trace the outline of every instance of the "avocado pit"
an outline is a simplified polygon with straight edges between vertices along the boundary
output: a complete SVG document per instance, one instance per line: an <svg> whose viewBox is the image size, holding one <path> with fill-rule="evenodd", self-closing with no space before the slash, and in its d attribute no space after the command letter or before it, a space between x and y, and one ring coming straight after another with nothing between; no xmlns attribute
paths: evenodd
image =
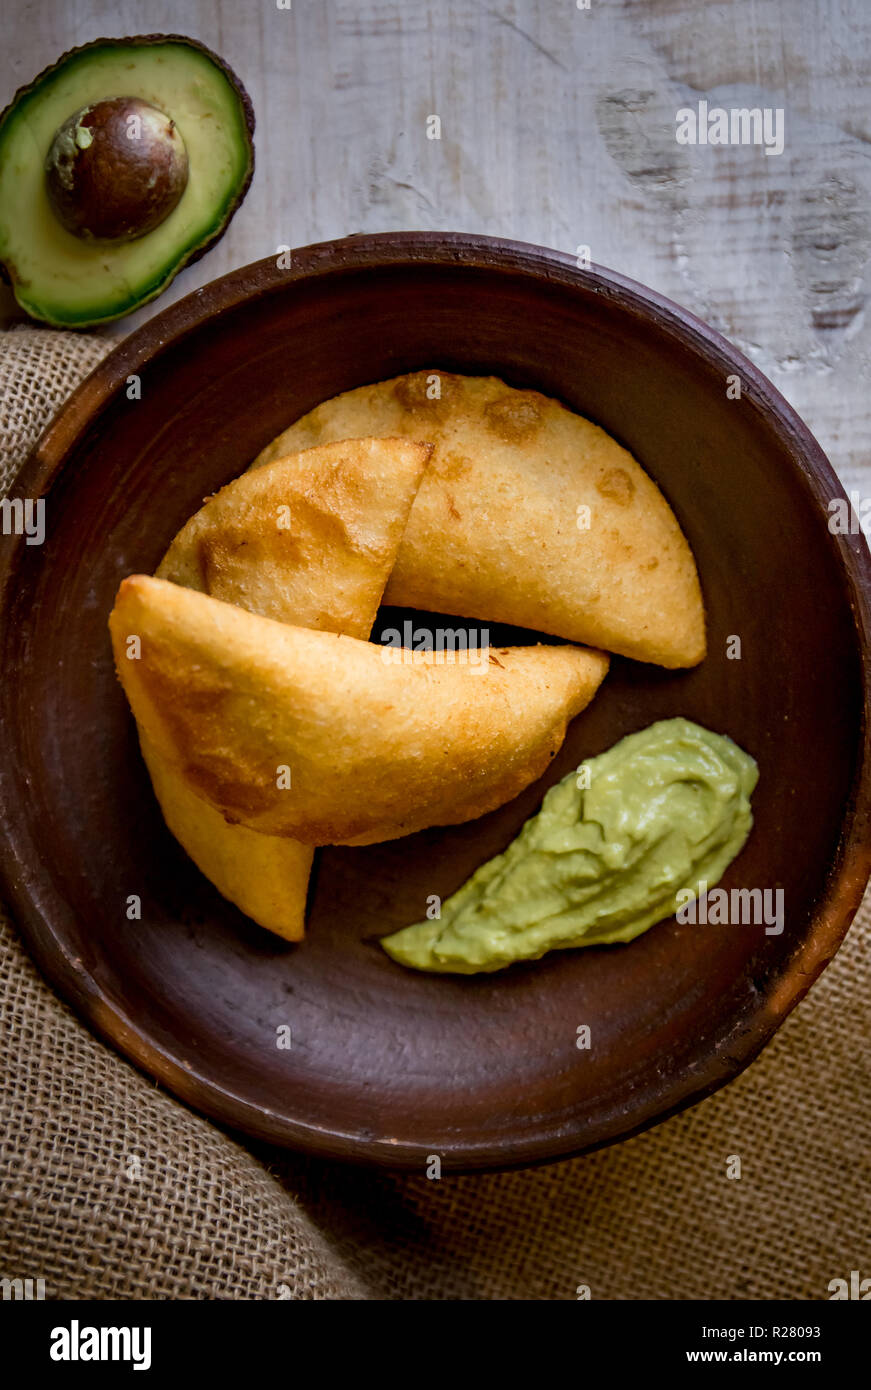
<svg viewBox="0 0 871 1390"><path fill-rule="evenodd" d="M188 183L188 154L179 129L165 112L139 98L117 96L82 108L66 119L55 134L45 162L46 190L53 212L65 229L85 241L122 243L140 238L161 224L177 205Z"/></svg>

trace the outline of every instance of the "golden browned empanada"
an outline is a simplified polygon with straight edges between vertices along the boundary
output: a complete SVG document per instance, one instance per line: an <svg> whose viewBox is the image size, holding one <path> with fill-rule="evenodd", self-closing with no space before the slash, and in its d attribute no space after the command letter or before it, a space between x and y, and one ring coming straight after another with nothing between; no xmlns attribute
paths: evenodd
<svg viewBox="0 0 871 1390"><path fill-rule="evenodd" d="M564 737L568 721L590 701L608 670L608 658L601 653L567 645L494 648L483 671L478 664L480 653L420 651L396 661L397 651L356 639L275 622L195 591L155 578L135 575L122 582L110 620L117 669L134 714L156 752L183 777L186 785L230 821L269 835L288 836L310 845L382 841L433 825L462 823L507 802L544 771Z"/></svg>
<svg viewBox="0 0 871 1390"><path fill-rule="evenodd" d="M414 503L385 596L386 603L524 626L667 667L693 666L705 655L704 609L693 554L667 501L636 460L602 429L537 391L513 389L497 378L461 376L435 368L348 391L321 404L279 435L254 461L254 469L293 450L358 435L407 436L434 442L433 456Z"/></svg>

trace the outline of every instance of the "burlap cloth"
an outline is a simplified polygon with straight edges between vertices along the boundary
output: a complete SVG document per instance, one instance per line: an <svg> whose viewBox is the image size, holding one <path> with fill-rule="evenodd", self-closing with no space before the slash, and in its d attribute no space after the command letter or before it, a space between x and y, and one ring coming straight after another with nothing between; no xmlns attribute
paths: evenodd
<svg viewBox="0 0 871 1390"><path fill-rule="evenodd" d="M840 954L756 1063L727 1089L645 1135L589 1157L513 1174L440 1179L386 1175L300 1158L233 1138L171 1098L94 1037L45 985L5 913L0 912L0 1276L44 1278L48 1298L575 1299L578 1285L588 1284L594 1298L827 1298L829 1281L857 1269L871 1275L868 1155L871 1150L871 900L868 896ZM103 339L24 327L0 334L0 489L4 489L59 403L109 348ZM726 1178L728 1156L741 1155L741 1180Z"/></svg>

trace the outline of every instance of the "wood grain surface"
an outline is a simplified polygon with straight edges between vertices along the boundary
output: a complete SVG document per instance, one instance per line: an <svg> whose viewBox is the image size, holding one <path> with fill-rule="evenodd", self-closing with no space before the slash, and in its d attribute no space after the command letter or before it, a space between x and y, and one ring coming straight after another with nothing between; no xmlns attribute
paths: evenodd
<svg viewBox="0 0 871 1390"><path fill-rule="evenodd" d="M251 92L257 116L257 171L247 200L218 247L179 277L164 298L103 331L119 337L163 306L236 266L273 253L280 243L297 246L358 231L446 229L501 235L569 251L588 245L593 261L632 276L688 307L725 333L768 375L807 420L848 487L871 488L868 289L871 242L871 108L867 98L871 44L871 6L864 0L591 0L587 11L570 0L297 0L288 11L266 0L93 0L4 1L0 53L0 102L71 46L100 36L179 31L202 39L230 62ZM674 138L676 110L701 98L722 106L783 107L786 149L772 158L755 146L680 146ZM441 140L427 139L427 116L441 119ZM16 308L5 290L0 308L7 322Z"/></svg>

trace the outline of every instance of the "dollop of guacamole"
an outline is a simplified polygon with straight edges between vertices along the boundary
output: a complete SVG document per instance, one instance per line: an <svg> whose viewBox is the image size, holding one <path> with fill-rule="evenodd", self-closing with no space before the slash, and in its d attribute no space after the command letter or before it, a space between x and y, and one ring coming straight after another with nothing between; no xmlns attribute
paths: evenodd
<svg viewBox="0 0 871 1390"><path fill-rule="evenodd" d="M399 963L420 970L469 974L499 970L514 962L537 959L554 949L628 942L673 912L688 899L675 900L681 889L696 895L701 881L712 888L742 848L753 826L750 798L758 778L757 762L730 739L683 718L672 718L625 737L608 751L588 760L548 791L539 812L528 820L505 852L488 861L441 906L440 917L403 928L382 940L383 948Z"/></svg>

